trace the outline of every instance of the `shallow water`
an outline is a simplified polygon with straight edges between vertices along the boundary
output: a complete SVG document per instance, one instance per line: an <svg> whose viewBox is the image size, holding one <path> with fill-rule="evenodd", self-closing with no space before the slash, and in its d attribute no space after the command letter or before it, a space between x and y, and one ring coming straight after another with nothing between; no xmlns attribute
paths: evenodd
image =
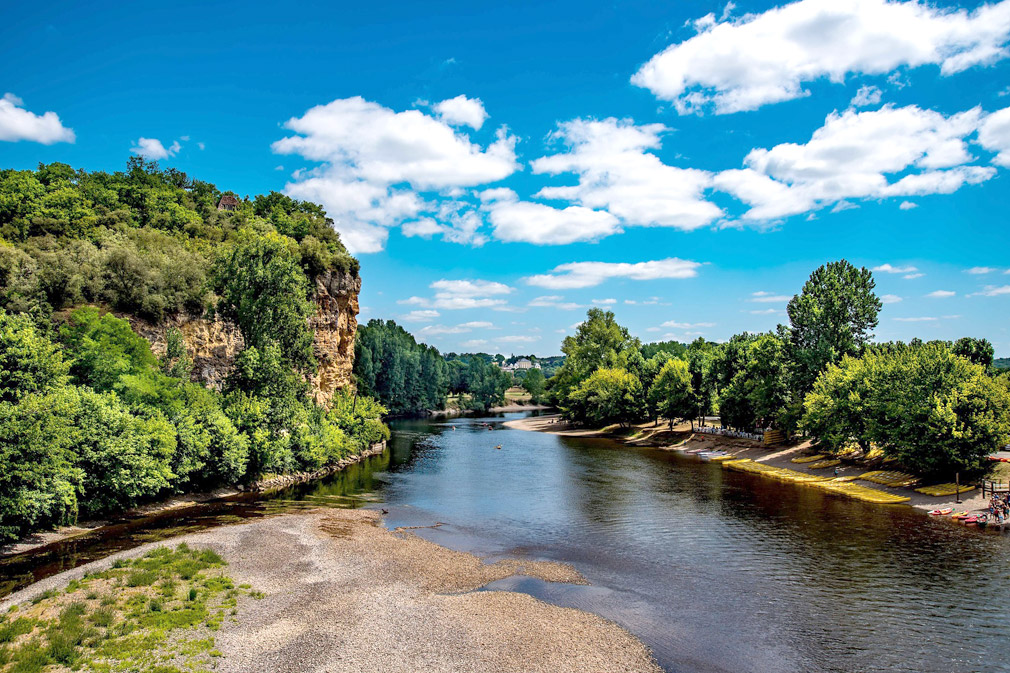
<svg viewBox="0 0 1010 673"><path fill-rule="evenodd" d="M298 487L267 498L250 495L129 522L20 557L0 560L0 596L7 589L140 543L223 523L322 504L340 507L382 506L389 526L445 524L416 532L438 543L490 557L515 556L572 562L593 584L587 587L553 584L518 576L488 587L524 591L557 604L590 610L622 624L650 646L664 669L677 672L880 671L956 672L1010 670L1010 536L931 519L905 506L886 507L855 502L812 489L731 471L671 452L627 448L608 441L568 438L503 428L501 423L522 413L493 418L395 422L389 452L321 482Z"/></svg>
<svg viewBox="0 0 1010 673"><path fill-rule="evenodd" d="M525 591L555 603L594 611L625 626L652 647L660 664L669 671L905 671L934 672L1010 670L1010 536L931 519L908 507L864 504L810 489L725 470L676 453L627 448L608 441L568 438L501 428L501 419L492 420L494 431L483 429L480 419L397 423L389 484L382 491L389 526L444 522L448 524L421 534L436 542L489 555L519 555L572 562L592 583L592 587L573 587L514 577L489 587Z"/></svg>

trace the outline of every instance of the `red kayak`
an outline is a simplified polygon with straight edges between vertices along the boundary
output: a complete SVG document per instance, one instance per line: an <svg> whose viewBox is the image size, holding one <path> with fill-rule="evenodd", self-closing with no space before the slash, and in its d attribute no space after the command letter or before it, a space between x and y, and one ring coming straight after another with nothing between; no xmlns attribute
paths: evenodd
<svg viewBox="0 0 1010 673"><path fill-rule="evenodd" d="M962 520L966 524L974 524L978 522L978 517L973 515Z"/></svg>
<svg viewBox="0 0 1010 673"><path fill-rule="evenodd" d="M944 508L942 509L935 509L929 512L930 515L939 516L945 516L950 514L953 512L953 508Z"/></svg>

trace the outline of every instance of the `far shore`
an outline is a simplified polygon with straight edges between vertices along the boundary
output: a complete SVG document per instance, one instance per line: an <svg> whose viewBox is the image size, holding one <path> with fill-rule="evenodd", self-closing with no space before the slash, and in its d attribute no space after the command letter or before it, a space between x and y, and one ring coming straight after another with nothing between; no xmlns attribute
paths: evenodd
<svg viewBox="0 0 1010 673"><path fill-rule="evenodd" d="M665 423L655 426L651 423L635 424L625 431L617 431L613 427L601 429L584 428L567 423L557 414L508 420L504 425L509 428L568 436L606 438L632 446L681 451L697 448L726 451L738 457L810 474L826 475L826 470L813 470L802 464L792 463L792 459L808 453L811 448L810 442L796 443L768 448L755 441L692 432L689 422L678 425L671 431ZM980 489L976 488L962 495L960 503L955 502L955 497L934 497L915 492L912 488L893 488L874 483L865 482L869 487L911 498L906 504L924 511L948 507L971 512L988 511L988 497L983 498ZM843 463L838 468L838 476L858 475L870 469L863 466Z"/></svg>
<svg viewBox="0 0 1010 673"><path fill-rule="evenodd" d="M185 543L198 549L211 548L227 560L227 574L237 582L250 584L263 598L240 597L237 609L214 634L218 673L333 671L381 671L392 673L488 672L519 671L531 673L661 673L648 648L623 628L592 613L552 605L523 593L479 589L499 580L521 574L550 582L585 584L585 580L573 567L562 563L510 558L491 563L471 554L453 551L405 531L389 531L381 526L379 513L373 510L319 510L289 514L213 529L135 548L45 579L0 601L0 611L26 602L48 590L59 589L88 572L104 571L118 559L141 556L155 547Z"/></svg>

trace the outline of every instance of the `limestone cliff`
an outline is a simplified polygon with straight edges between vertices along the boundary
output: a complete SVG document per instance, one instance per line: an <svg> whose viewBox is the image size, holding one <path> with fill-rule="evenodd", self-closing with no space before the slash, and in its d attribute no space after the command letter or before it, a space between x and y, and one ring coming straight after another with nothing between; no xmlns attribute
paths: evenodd
<svg viewBox="0 0 1010 673"><path fill-rule="evenodd" d="M311 380L316 401L326 404L336 391L353 384L354 339L357 326L358 300L361 283L359 276L335 272L327 272L316 278L314 299L317 313L308 321L314 332L314 351L318 366L317 373ZM233 365L234 358L244 347L243 338L234 324L219 318L209 319L204 316L181 315L153 324L131 315L126 315L136 332L150 341L155 355L162 356L166 349L166 333L172 326L180 330L193 366L193 379L219 390Z"/></svg>

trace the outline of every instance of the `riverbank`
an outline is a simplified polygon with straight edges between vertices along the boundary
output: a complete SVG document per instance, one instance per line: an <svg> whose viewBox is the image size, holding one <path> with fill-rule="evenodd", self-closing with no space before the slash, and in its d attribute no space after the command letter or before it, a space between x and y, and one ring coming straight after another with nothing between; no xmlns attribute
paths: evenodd
<svg viewBox="0 0 1010 673"><path fill-rule="evenodd" d="M491 582L520 574L551 582L586 583L569 564L508 559L489 564L474 555L450 550L406 532L382 529L378 512L365 510L318 510L218 528L173 539L170 543L214 550L228 561L227 573L237 583L248 584L265 595L258 600L245 596L238 598L237 614L224 620L215 634L218 673L253 671L440 671L609 672L660 672L646 647L622 628L595 615L575 609L557 607L520 593L478 590ZM93 572L108 569L117 559L138 557L161 545L153 544L130 550L41 581L0 601L0 612Z"/></svg>
<svg viewBox="0 0 1010 673"><path fill-rule="evenodd" d="M0 558L23 553L51 544L96 531L115 522L148 517L224 498L233 497L245 492L268 493L294 485L320 479L374 456L382 454L386 448L386 442L379 442L358 454L354 454L318 471L267 476L247 486L241 485L224 487L209 491L176 495L126 510L113 519L88 520L50 530L38 531L16 542L0 545Z"/></svg>
<svg viewBox="0 0 1010 673"><path fill-rule="evenodd" d="M622 429L614 427L599 429L580 428L564 422L557 414L510 420L504 424L508 428L576 437L594 437L605 438L632 446L684 451L698 450L707 451L724 451L739 459L748 459L758 463L813 476L835 476L834 468L814 469L803 463L792 463L793 459L807 455L811 447L810 442L771 447L766 447L755 441L691 432L690 423L677 426L671 431L662 425L657 428L648 422ZM916 492L911 488L897 488L866 482L869 487L888 494L908 498L906 504L919 510L928 511L939 508L952 507L959 511L980 512L988 510L988 498L983 498L980 489L975 489L962 495L960 504L952 497L935 497ZM868 470L865 466L841 464L837 466L837 477L854 479Z"/></svg>
<svg viewBox="0 0 1010 673"><path fill-rule="evenodd" d="M440 410L431 410L427 413L429 417L453 417L471 415L481 415L485 413L508 413L532 411L542 411L553 410L554 407L538 404L507 404L505 405L492 407L486 412L466 409L452 408Z"/></svg>

